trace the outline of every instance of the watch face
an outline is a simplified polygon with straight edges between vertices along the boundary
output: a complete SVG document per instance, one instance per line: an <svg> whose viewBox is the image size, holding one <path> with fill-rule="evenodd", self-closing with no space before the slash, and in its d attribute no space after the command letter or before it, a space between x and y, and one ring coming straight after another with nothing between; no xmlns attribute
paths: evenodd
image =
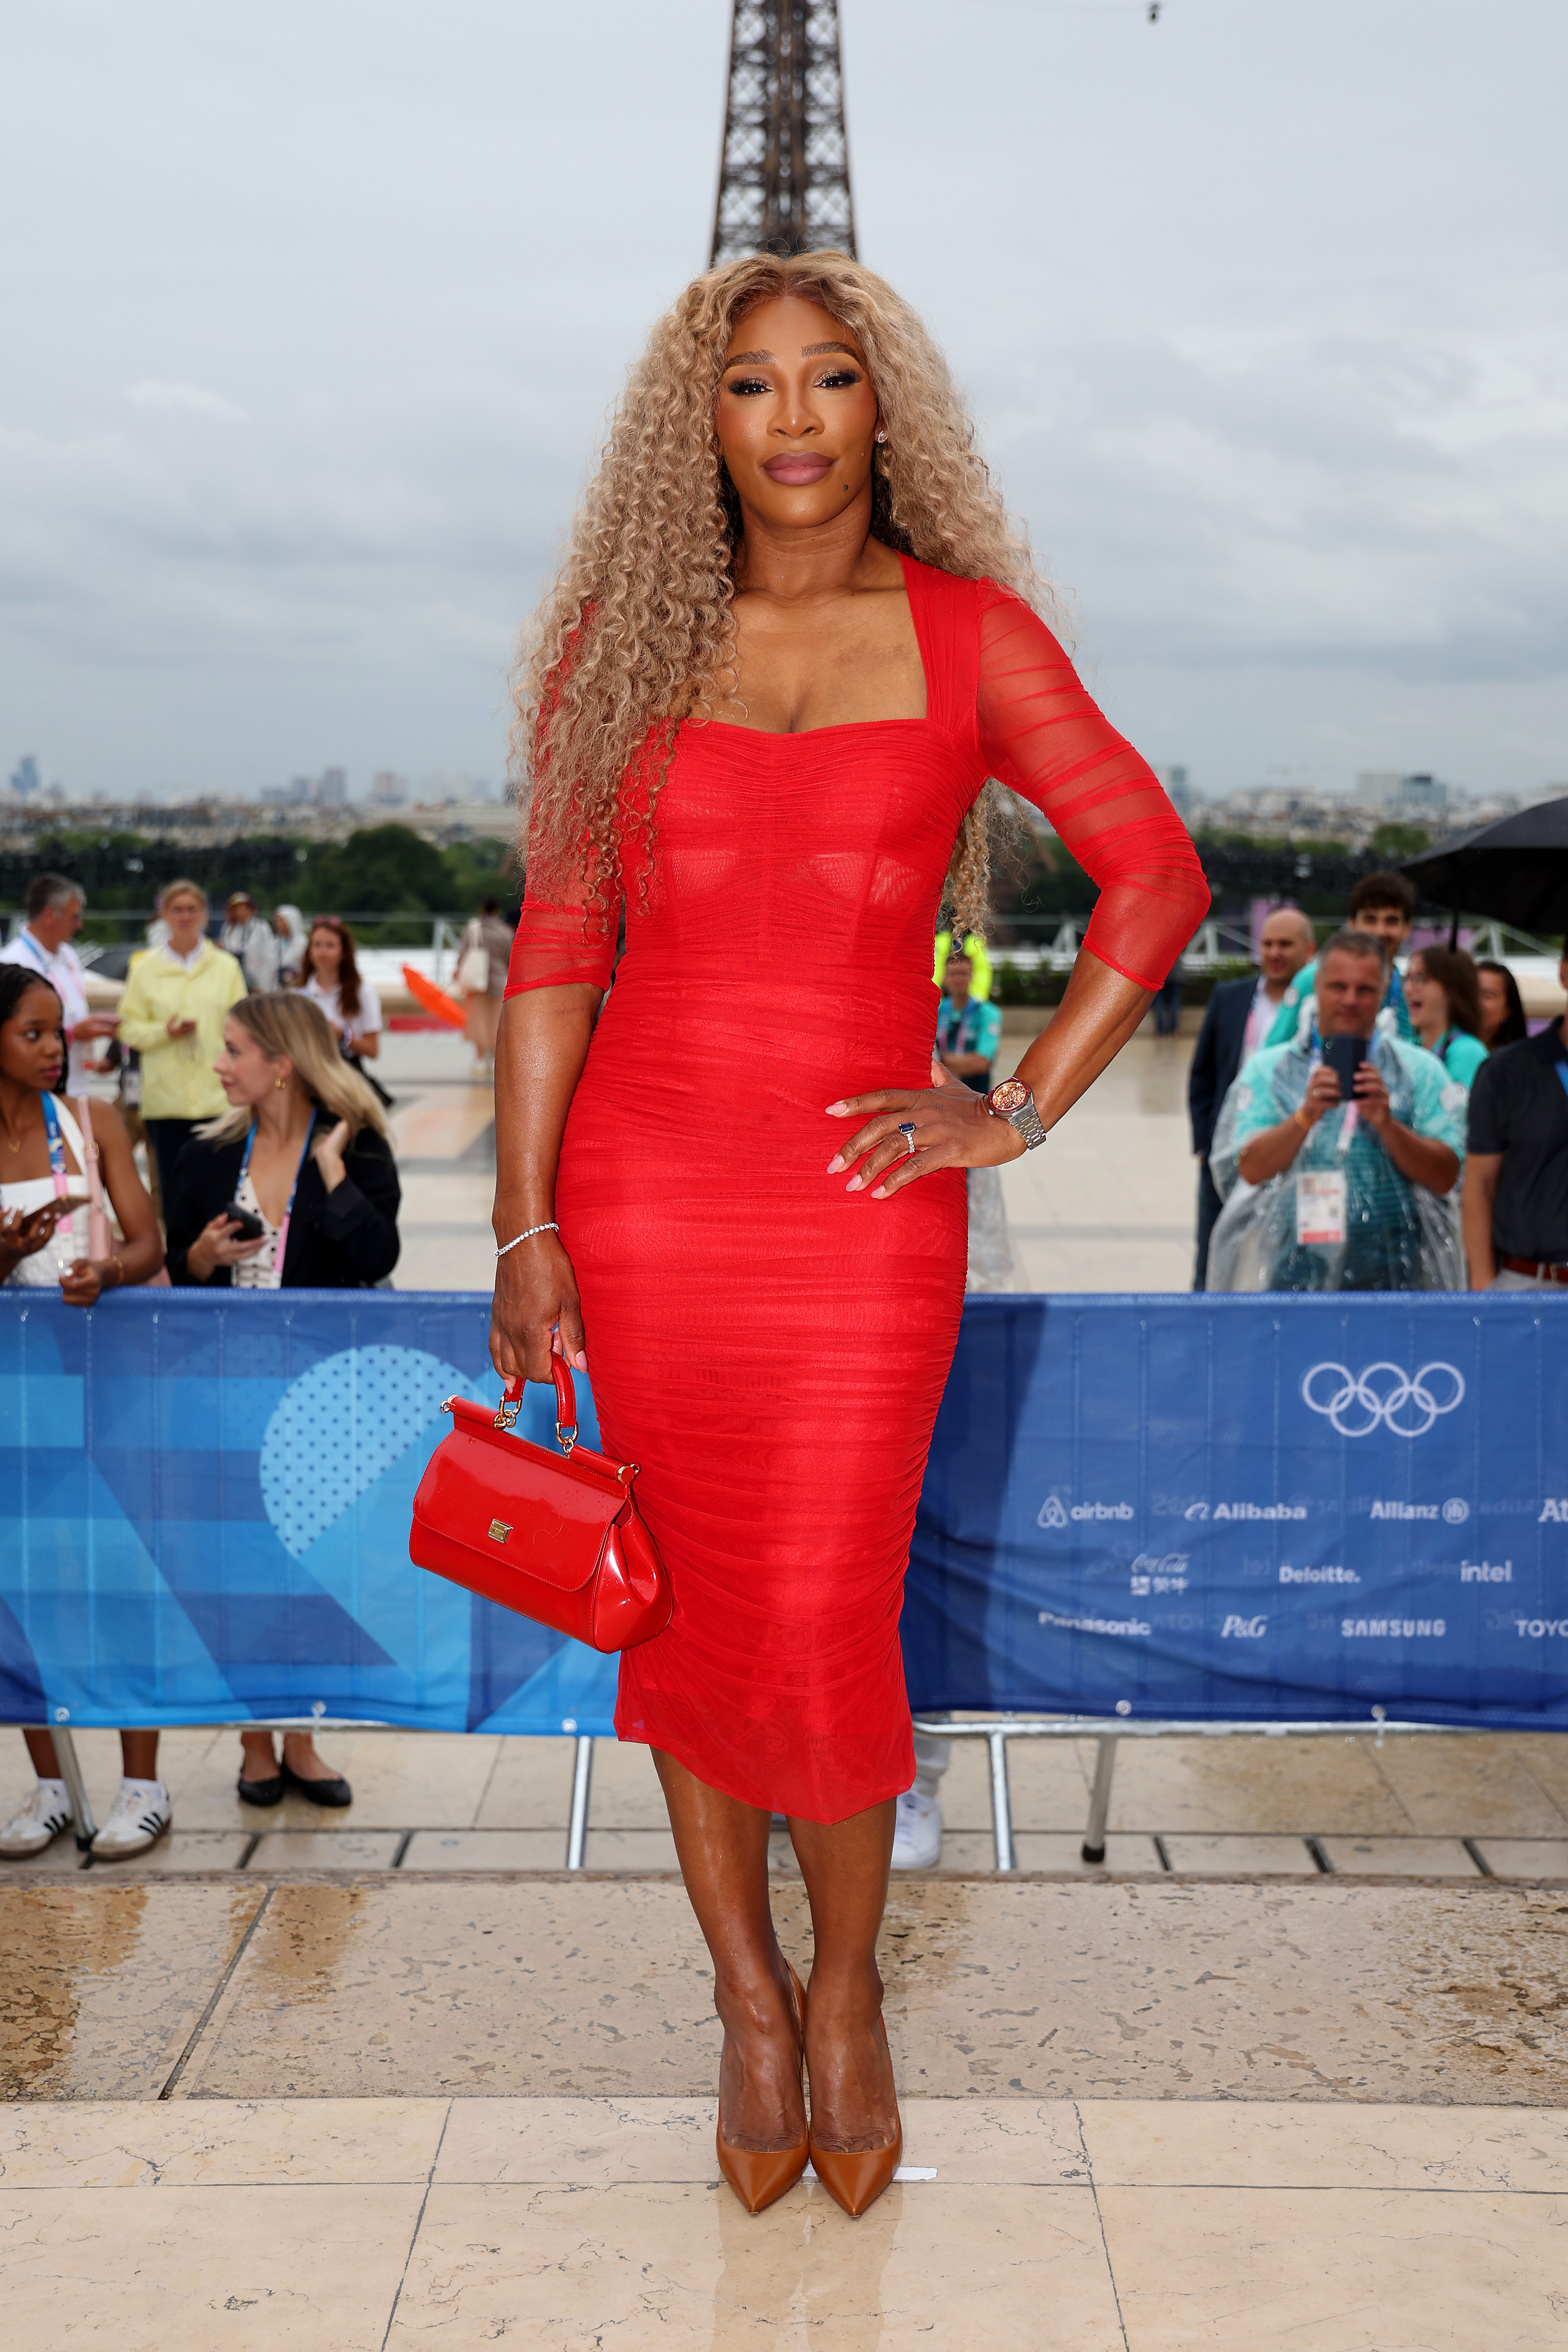
<svg viewBox="0 0 1568 2352"><path fill-rule="evenodd" d="M1014 1078L1002 1081L990 1092L989 1100L992 1110L1000 1117L1008 1118L1029 1104L1032 1099L1031 1090L1023 1081Z"/></svg>

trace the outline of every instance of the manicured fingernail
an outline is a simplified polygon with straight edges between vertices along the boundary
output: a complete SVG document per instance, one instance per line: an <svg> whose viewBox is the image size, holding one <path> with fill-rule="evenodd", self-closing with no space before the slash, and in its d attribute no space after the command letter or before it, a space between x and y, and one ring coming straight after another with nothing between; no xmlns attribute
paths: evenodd
<svg viewBox="0 0 1568 2352"><path fill-rule="evenodd" d="M830 1174L839 1172L845 1165L843 1154L836 1154L827 1166L826 1172Z"/></svg>
<svg viewBox="0 0 1568 2352"><path fill-rule="evenodd" d="M860 1188L862 1180L859 1176L851 1176L845 1190L851 1192Z"/></svg>
<svg viewBox="0 0 1568 2352"><path fill-rule="evenodd" d="M879 1186L872 1191L869 1197L879 1200L887 1197L886 1189Z"/></svg>
<svg viewBox="0 0 1568 2352"><path fill-rule="evenodd" d="M585 1353L579 1351L574 1360L575 1368L586 1372L587 1368Z"/></svg>
<svg viewBox="0 0 1568 2352"><path fill-rule="evenodd" d="M826 1115L832 1116L842 1116L847 1113L847 1105L841 1100L827 1107Z"/></svg>

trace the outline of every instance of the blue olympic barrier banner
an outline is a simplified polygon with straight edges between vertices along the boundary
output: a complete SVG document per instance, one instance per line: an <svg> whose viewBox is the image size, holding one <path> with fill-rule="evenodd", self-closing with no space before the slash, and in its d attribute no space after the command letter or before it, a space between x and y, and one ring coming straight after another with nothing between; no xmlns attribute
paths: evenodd
<svg viewBox="0 0 1568 2352"><path fill-rule="evenodd" d="M975 1297L969 1300L922 1493L901 1624L908 1681L914 1706L1237 1720L1405 1718L1510 1728L1568 1728L1568 1299L1539 1295L1365 1295L1329 1297Z"/></svg>
<svg viewBox="0 0 1568 2352"><path fill-rule="evenodd" d="M51 1293L0 1293L0 1721L167 1725L320 1714L449 1730L610 1732L616 1664L415 1568L406 1554L413 1496L431 1452L450 1425L439 1404L455 1391L494 1402L500 1389L488 1360L489 1298L472 1294L125 1292L89 1312L66 1307ZM553 1391L531 1386L518 1426L526 1436L553 1444ZM598 1444L597 1420L579 1381L584 1442Z"/></svg>
<svg viewBox="0 0 1568 2352"><path fill-rule="evenodd" d="M921 1497L902 1626L910 1693L916 1708L1058 1710L1220 1719L1409 1717L1507 1727L1568 1727L1568 1301L1533 1297L976 1297L969 1301ZM411 1502L454 1390L496 1398L486 1347L489 1301L472 1294L125 1294L85 1313L47 1294L0 1291L0 1720L168 1725L314 1713L444 1729L610 1731L616 1664L412 1568L405 1549ZM534 1387L520 1426L549 1443L552 1391Z"/></svg>

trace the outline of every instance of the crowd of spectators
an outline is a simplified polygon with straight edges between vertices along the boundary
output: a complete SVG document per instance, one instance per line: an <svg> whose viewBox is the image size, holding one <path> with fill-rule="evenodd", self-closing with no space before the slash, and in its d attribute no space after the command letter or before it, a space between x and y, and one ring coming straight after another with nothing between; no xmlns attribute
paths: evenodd
<svg viewBox="0 0 1568 2352"><path fill-rule="evenodd" d="M91 1011L84 969L70 943L85 915L85 892L67 877L41 875L28 887L24 921L0 950L0 1285L55 1288L66 1305L90 1307L110 1288L161 1282L216 1291L386 1286L398 1257L399 1185L381 1091L365 1065L379 1053L383 1017L375 991L358 971L353 933L336 918L318 917L308 929L292 905L265 919L247 892L231 895L216 940L205 892L187 878L163 887L145 949L133 955L114 1011ZM173 1805L157 1772L157 1731L123 1732L121 1789L92 1846L97 1858L122 1858L146 1850L171 1824ZM275 1805L289 1785L319 1805L347 1806L353 1792L303 1734L288 1734L279 1756L268 1731L245 1734L237 1793L248 1805ZM37 1782L0 1837L0 1858L26 1859L73 1826L71 1802L48 1732L26 1733ZM87 1094L89 1071L118 1068L119 1107ZM136 1144L146 1144L148 1184L136 1165Z"/></svg>
<svg viewBox="0 0 1568 2352"><path fill-rule="evenodd" d="M1568 1017L1531 1038L1517 981L1504 963L1431 943L1407 953L1416 898L1404 876L1374 873L1355 886L1345 925L1314 953L1312 926L1295 909L1276 910L1261 928L1258 978L1221 984L1212 993L1190 1070L1189 1105L1198 1181L1195 1288L1215 1290L1395 1290L1568 1286Z"/></svg>

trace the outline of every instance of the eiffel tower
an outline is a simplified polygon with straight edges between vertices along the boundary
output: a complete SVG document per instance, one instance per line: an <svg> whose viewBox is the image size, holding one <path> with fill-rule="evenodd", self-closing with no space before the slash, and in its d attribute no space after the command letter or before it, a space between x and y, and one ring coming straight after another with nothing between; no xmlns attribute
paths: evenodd
<svg viewBox="0 0 1568 2352"><path fill-rule="evenodd" d="M710 264L761 251L787 255L830 247L856 255L840 64L837 0L734 0L727 110Z"/></svg>

